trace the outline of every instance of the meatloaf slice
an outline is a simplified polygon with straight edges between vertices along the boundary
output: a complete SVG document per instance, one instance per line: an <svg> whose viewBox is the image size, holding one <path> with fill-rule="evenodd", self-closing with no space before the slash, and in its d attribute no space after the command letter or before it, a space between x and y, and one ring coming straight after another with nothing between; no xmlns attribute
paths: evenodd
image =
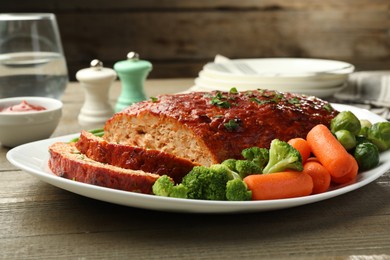
<svg viewBox="0 0 390 260"><path fill-rule="evenodd" d="M154 183L159 177L159 175L145 172L140 170L131 170L104 164L92 160L83 154L76 148L74 143L68 143L58 142L51 145L49 148L50 157L48 165L52 172L58 176L85 183L111 188L148 194L152 194L152 187Z"/></svg>
<svg viewBox="0 0 390 260"><path fill-rule="evenodd" d="M276 138L286 141L295 137L305 137L310 129L319 123L329 126L331 119L335 117L337 113L328 102L315 97L288 93L282 93L271 90L260 90L241 92L233 91L227 92L195 92L183 94L167 95L161 95L154 99L137 103L116 114L106 122L104 138L107 141L159 150L189 159L200 164L207 165L220 162L228 158L241 158L241 151L245 148L255 146L268 148L272 140Z"/></svg>
<svg viewBox="0 0 390 260"><path fill-rule="evenodd" d="M183 176L187 174L196 164L187 159L181 158L161 151L113 143L108 142L103 139L92 134L86 131L81 131L80 137L76 144L77 149L91 159L102 163L109 164L127 169L142 170L146 172L155 173L159 175L168 175L176 182L181 182Z"/></svg>

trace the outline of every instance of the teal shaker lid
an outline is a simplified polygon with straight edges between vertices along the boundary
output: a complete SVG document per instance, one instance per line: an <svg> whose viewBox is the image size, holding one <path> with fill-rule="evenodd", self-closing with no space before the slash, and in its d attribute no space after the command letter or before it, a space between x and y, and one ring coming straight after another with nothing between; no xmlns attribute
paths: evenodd
<svg viewBox="0 0 390 260"><path fill-rule="evenodd" d="M123 73L131 72L135 72L142 71L149 72L152 68L152 64L148 61L144 60L140 60L138 54L134 52L129 52L127 56L127 60L119 61L114 64L114 68L118 73L125 72Z"/></svg>

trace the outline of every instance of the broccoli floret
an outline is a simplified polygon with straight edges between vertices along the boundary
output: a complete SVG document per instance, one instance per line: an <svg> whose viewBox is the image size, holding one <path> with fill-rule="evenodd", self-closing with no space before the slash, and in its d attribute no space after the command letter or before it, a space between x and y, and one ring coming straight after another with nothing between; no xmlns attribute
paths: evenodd
<svg viewBox="0 0 390 260"><path fill-rule="evenodd" d="M232 179L234 180L229 180L226 185L226 196L227 200L232 201L240 201L251 200L252 198L252 191L248 190L248 188L245 182L240 179Z"/></svg>
<svg viewBox="0 0 390 260"><path fill-rule="evenodd" d="M209 172L209 168L202 166L195 166L189 173L183 177L182 182L182 183L188 190L188 198L193 199L198 199L202 198L203 190L203 181L201 177L202 176Z"/></svg>
<svg viewBox="0 0 390 260"><path fill-rule="evenodd" d="M227 176L228 180L226 183L226 200L236 201L251 200L252 192L248 188L246 184L242 179L243 177L239 174L228 167L225 163L229 160L228 164L229 163L235 162L235 167L239 168L244 167L244 163L239 163L244 161L246 165L252 164L256 168L258 167L251 162L243 160L236 160L230 159L225 161L221 164L215 164L209 167L211 170Z"/></svg>
<svg viewBox="0 0 390 260"><path fill-rule="evenodd" d="M203 188L203 198L207 200L226 200L226 184L228 180L228 175L223 173L218 172L214 170L210 170L208 174L204 176L204 184L205 184Z"/></svg>
<svg viewBox="0 0 390 260"><path fill-rule="evenodd" d="M241 178L239 174L234 170L226 165L225 162L227 161L225 161L221 164L215 164L210 166L210 169L219 173L227 175L228 179L228 180L237 179L237 178L239 179ZM233 159L229 159L230 162L228 163L232 163L233 161ZM234 160L235 163L238 160ZM235 170L235 166L234 164L234 168Z"/></svg>
<svg viewBox="0 0 390 260"><path fill-rule="evenodd" d="M226 172L202 166L196 166L183 178L182 183L188 190L187 197L193 199L216 200L226 200L226 184L228 180L228 175L226 170ZM226 169L228 168L224 166Z"/></svg>
<svg viewBox="0 0 390 260"><path fill-rule="evenodd" d="M256 174L262 173L262 168L260 168L258 164L254 163L253 161L243 160L237 160L235 166L237 171L242 179L251 174Z"/></svg>
<svg viewBox="0 0 390 260"><path fill-rule="evenodd" d="M236 161L238 160L234 159L228 159L224 161L221 164L228 167L230 170L235 171L236 171Z"/></svg>
<svg viewBox="0 0 390 260"><path fill-rule="evenodd" d="M162 175L164 176L159 177L156 181L152 187L152 190L155 195L159 196L163 196L168 197L172 190L173 190L174 184L173 180L166 175Z"/></svg>
<svg viewBox="0 0 390 260"><path fill-rule="evenodd" d="M264 148L255 147L251 147L251 148L244 149L242 152L242 156L247 160L251 161L257 165L261 170L260 172L255 172L257 173L261 173L267 163L268 163L269 159L269 153L268 149Z"/></svg>
<svg viewBox="0 0 390 260"><path fill-rule="evenodd" d="M288 143L275 138L271 143L269 151L269 161L263 170L263 173L270 173L283 171L287 169L293 169L291 170L301 171L303 170L302 159L300 153Z"/></svg>
<svg viewBox="0 0 390 260"><path fill-rule="evenodd" d="M179 184L174 186L170 194L169 193L169 197L179 198L183 198L184 199L188 197L188 191L187 186L186 188L183 184Z"/></svg>
<svg viewBox="0 0 390 260"><path fill-rule="evenodd" d="M243 178L247 176L247 175L254 174L262 173L262 168L259 164L254 161L250 160L244 160L228 159L219 164L225 166L231 171L234 172L234 173L229 172L229 175L233 175L237 172L240 176L240 178ZM217 166L213 165L212 167L219 167L221 166ZM233 176L229 176L231 177L228 179L233 179ZM235 179L238 176L234 176Z"/></svg>
<svg viewBox="0 0 390 260"><path fill-rule="evenodd" d="M183 178L182 185L186 187L188 192L188 198L196 199L215 200L247 200L251 199L251 194L246 185L242 180L239 174L233 171L223 164L215 164L208 167L200 166L194 167L192 171Z"/></svg>
<svg viewBox="0 0 390 260"><path fill-rule="evenodd" d="M172 179L166 175L163 175L157 179L152 188L153 193L158 196L172 197L179 198L187 198L187 193L188 191L186 187L181 184L177 185L175 185Z"/></svg>
<svg viewBox="0 0 390 260"><path fill-rule="evenodd" d="M252 148L247 148L242 151L242 155L246 160L227 159L220 164L227 166L230 170L239 174L242 179L251 174L257 174L262 173L264 167L267 163L269 159L269 153L267 149L263 148L255 147L250 147ZM229 178L232 179L233 175Z"/></svg>

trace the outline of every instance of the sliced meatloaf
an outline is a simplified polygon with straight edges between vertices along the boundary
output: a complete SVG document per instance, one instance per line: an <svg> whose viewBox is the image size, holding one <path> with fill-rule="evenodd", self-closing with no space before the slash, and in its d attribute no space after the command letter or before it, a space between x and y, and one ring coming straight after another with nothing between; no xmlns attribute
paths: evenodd
<svg viewBox="0 0 390 260"><path fill-rule="evenodd" d="M161 175L168 175L176 182L181 182L183 176L187 174L196 164L187 159L181 158L161 151L126 145L111 143L86 131L81 131L80 137L76 144L77 149L91 159L102 163L109 164L127 169L140 170Z"/></svg>
<svg viewBox="0 0 390 260"><path fill-rule="evenodd" d="M268 148L273 139L278 138L285 141L295 137L304 137L312 127L318 124L323 124L329 126L331 120L338 112L333 109L329 103L318 98L269 90L262 90L239 92L233 90L229 92L195 92L183 94L165 95L135 104L116 114L106 122L104 139L110 142L159 150L189 159L199 164L208 165L220 162L228 158L241 158L241 151L245 148L255 146Z"/></svg>
<svg viewBox="0 0 390 260"><path fill-rule="evenodd" d="M48 164L53 173L61 177L85 183L111 188L148 194L152 194L152 187L154 183L159 177L159 175L145 172L140 170L131 170L100 163L90 159L84 155L76 148L74 143L68 143L58 142L53 144L49 148L50 157Z"/></svg>

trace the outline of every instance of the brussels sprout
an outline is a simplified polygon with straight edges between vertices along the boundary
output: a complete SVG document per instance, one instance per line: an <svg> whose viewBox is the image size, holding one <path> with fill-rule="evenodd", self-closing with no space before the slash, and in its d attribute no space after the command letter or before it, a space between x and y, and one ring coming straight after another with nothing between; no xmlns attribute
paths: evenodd
<svg viewBox="0 0 390 260"><path fill-rule="evenodd" d="M338 141L343 145L346 150L350 150L356 146L356 138L350 131L346 130L340 130L334 133Z"/></svg>
<svg viewBox="0 0 390 260"><path fill-rule="evenodd" d="M334 133L340 130L347 130L353 134L355 136L359 134L361 127L360 121L352 112L348 111L341 111L336 117L331 120L330 128L333 133Z"/></svg>
<svg viewBox="0 0 390 260"><path fill-rule="evenodd" d="M367 135L367 139L368 137L369 141L376 145L378 147L379 151L384 151L390 148L390 122L380 122L373 124L369 129Z"/></svg>
<svg viewBox="0 0 390 260"><path fill-rule="evenodd" d="M366 120L360 120L361 127L360 131L358 135L360 136L364 136L367 137L368 131L369 129L372 125L370 121Z"/></svg>
<svg viewBox="0 0 390 260"><path fill-rule="evenodd" d="M379 164L379 151L377 147L373 144L368 142L364 143L362 143L356 146L356 148L354 152L354 156L358 164L359 168L359 170L363 170L362 171L371 169L375 167Z"/></svg>

